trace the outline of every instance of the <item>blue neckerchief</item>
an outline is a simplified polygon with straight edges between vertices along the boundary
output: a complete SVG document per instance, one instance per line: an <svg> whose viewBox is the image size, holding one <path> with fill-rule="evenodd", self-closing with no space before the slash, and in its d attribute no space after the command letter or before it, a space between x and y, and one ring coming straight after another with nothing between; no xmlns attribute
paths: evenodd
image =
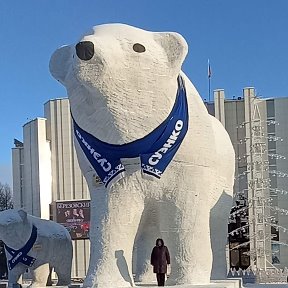
<svg viewBox="0 0 288 288"><path fill-rule="evenodd" d="M187 99L185 86L182 77L179 75L177 79L178 87L175 103L169 115L163 123L145 137L123 145L108 144L96 138L92 135L88 133L78 126L73 117L74 134L82 149L86 157L104 184L106 188L112 180L115 182L123 177L125 169L120 159L123 158L131 158L140 157L141 163L141 168L143 173L151 175L159 179L173 158L181 144L187 132L189 119Z"/></svg>
<svg viewBox="0 0 288 288"><path fill-rule="evenodd" d="M32 257L27 255L33 246L37 238L37 229L33 224L33 226L30 238L27 242L21 249L17 250L14 249L9 247L5 244L5 248L6 250L12 257L8 262L8 266L9 270L11 270L20 262L29 267L31 267L35 261L36 259Z"/></svg>

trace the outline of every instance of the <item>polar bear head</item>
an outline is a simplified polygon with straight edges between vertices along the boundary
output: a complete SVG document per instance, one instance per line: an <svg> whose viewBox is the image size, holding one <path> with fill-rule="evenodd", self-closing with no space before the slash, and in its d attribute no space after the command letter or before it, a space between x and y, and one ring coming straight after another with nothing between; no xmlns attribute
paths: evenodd
<svg viewBox="0 0 288 288"><path fill-rule="evenodd" d="M174 105L177 88L177 79L188 50L187 43L181 35L171 32L151 32L122 24L106 24L95 27L81 38L76 44L62 47L55 51L50 60L50 70L52 75L66 87L70 102L72 115L80 127L104 142L115 144L123 144L143 137L156 128L168 115Z"/></svg>
<svg viewBox="0 0 288 288"><path fill-rule="evenodd" d="M11 210L7 210L0 212L0 238L2 241L8 245L22 241L23 237L25 240L26 234L30 236L31 230L31 223L29 223L27 216L27 212L21 209L20 210L10 209Z"/></svg>

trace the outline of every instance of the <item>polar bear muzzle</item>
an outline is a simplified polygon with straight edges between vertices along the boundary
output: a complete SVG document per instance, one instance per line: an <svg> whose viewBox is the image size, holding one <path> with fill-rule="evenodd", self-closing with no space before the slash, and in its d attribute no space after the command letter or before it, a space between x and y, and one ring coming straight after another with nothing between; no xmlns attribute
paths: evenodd
<svg viewBox="0 0 288 288"><path fill-rule="evenodd" d="M94 55L94 44L92 42L88 41L81 41L83 42L79 42L76 46L76 53L79 59L86 61L91 60Z"/></svg>

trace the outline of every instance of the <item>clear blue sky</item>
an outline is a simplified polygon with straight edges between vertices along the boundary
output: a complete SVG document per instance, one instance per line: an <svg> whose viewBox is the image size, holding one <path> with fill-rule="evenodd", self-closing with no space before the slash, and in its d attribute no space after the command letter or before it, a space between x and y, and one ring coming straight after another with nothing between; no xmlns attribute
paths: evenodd
<svg viewBox="0 0 288 288"><path fill-rule="evenodd" d="M88 1L84 0L8 0L0 3L0 94L1 98L0 129L1 142L0 147L0 182L11 184L11 152L14 137L22 141L22 127L24 123L38 116L43 116L43 104L49 99L66 96L66 90L50 76L48 68L49 59L55 49L64 44L75 43L80 36L91 27L98 24L113 22L125 23L153 31L175 31L181 33L188 41L189 51L183 69L193 82L203 98L207 98L207 59L210 59L212 71L211 89L224 88L228 98L241 95L243 87L254 86L258 94L264 97L288 96L288 33L288 0L177 0L145 0L141 1L117 0Z"/></svg>

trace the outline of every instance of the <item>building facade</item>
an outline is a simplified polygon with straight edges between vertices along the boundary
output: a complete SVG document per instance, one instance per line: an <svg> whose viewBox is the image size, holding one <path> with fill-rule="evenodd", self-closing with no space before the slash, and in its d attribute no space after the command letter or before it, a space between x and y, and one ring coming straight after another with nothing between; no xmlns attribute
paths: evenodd
<svg viewBox="0 0 288 288"><path fill-rule="evenodd" d="M275 267L283 268L288 266L288 202L288 162L288 132L286 128L288 123L288 116L285 111L288 107L288 98L261 99L256 97L254 87L243 88L243 95L235 99L225 100L224 90L214 90L214 103L207 103L208 112L221 121L229 134L235 150L236 158L234 194L234 204L231 214L231 218L229 226L230 264L234 268L245 268L249 266L253 268L266 269Z"/></svg>
<svg viewBox="0 0 288 288"><path fill-rule="evenodd" d="M90 198L86 182L81 173L74 148L73 139L71 132L71 123L69 103L68 99L57 99L46 102L44 106L44 114L45 118L38 118L26 123L23 127L23 146L19 140L12 150L13 172L13 182L14 208L24 208L29 214L46 219L51 219L54 212L49 209L56 206L52 204L56 201L81 200ZM88 239L82 239L80 240L73 240L73 249L74 253L73 257L72 278L81 278L85 276L88 266L90 250L90 243Z"/></svg>
<svg viewBox="0 0 288 288"><path fill-rule="evenodd" d="M46 219L49 219L49 207L47 203L51 202L51 154L49 146L49 142L46 138L46 119L42 118L38 118L23 125L23 145L20 145L20 140L14 149L12 149L13 173L13 200L15 208L24 208L29 214ZM29 169L25 169L25 167L29 167Z"/></svg>

